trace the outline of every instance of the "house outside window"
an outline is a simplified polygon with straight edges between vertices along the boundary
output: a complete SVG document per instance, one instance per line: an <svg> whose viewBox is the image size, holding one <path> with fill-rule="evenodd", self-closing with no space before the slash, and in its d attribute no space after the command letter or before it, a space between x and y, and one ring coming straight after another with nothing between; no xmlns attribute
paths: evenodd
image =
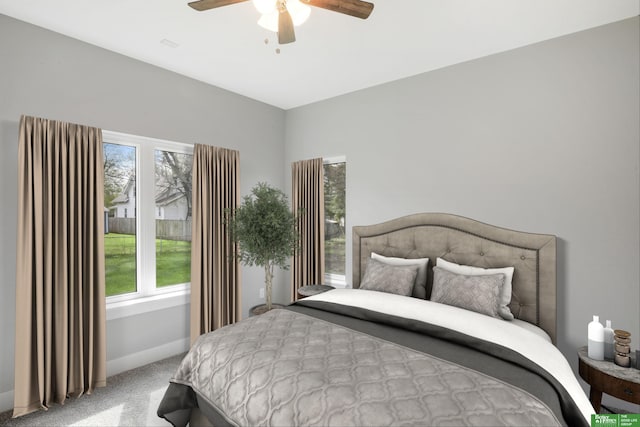
<svg viewBox="0 0 640 427"><path fill-rule="evenodd" d="M108 231L105 235L105 264L107 301L115 302L188 289L190 278L191 223L191 180L192 146L184 144L104 131L105 191L105 209L109 211Z"/></svg>
<svg viewBox="0 0 640 427"><path fill-rule="evenodd" d="M346 219L346 159L342 157L324 158L324 187L325 231L325 283L341 287L346 286L346 235L345 231Z"/></svg>

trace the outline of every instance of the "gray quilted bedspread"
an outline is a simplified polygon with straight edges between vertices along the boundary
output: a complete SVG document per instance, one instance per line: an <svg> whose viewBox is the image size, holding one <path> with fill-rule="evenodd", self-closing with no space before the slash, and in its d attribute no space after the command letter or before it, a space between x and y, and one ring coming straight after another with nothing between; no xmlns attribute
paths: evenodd
<svg viewBox="0 0 640 427"><path fill-rule="evenodd" d="M505 426L561 425L553 413L535 397L520 389L478 372L375 337L289 310L274 310L200 337L182 363L172 381L192 387L233 424L244 426L270 425L277 426L480 425Z"/></svg>

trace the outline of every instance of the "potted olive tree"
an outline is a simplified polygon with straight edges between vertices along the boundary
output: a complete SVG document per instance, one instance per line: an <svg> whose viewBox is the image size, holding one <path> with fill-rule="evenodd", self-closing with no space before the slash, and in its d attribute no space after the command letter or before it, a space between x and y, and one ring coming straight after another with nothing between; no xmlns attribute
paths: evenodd
<svg viewBox="0 0 640 427"><path fill-rule="evenodd" d="M260 266L264 268L265 272L266 304L255 308L253 313L260 314L272 309L272 282L275 265L285 270L289 267L288 262L290 257L295 253L298 246L299 239L296 216L291 212L286 195L281 190L272 187L265 183L258 183L251 191L250 195L244 197L241 205L235 209L227 211L227 222L232 240L238 243L239 249L237 254L242 264L252 266Z"/></svg>

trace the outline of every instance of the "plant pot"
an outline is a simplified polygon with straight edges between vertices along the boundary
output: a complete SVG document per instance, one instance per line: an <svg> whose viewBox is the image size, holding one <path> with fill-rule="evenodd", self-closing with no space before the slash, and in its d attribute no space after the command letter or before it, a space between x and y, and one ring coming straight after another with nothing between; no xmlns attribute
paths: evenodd
<svg viewBox="0 0 640 427"><path fill-rule="evenodd" d="M266 304L262 304L254 306L250 309L249 313L250 317L263 314L267 312L267 308ZM280 309L285 307L285 305L280 304L272 303L272 310L275 309Z"/></svg>

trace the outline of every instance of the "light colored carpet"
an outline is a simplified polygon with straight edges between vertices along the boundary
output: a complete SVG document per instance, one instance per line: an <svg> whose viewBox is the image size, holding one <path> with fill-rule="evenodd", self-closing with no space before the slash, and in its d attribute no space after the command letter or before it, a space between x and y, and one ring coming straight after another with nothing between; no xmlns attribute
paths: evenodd
<svg viewBox="0 0 640 427"><path fill-rule="evenodd" d="M106 387L97 389L90 395L68 399L64 405L54 405L47 411L42 410L14 419L9 419L0 425L7 427L46 426L72 426L76 427L91 426L166 426L170 425L166 420L159 418L156 414L156 410L173 375L184 355L183 354L146 365L108 378Z"/></svg>

